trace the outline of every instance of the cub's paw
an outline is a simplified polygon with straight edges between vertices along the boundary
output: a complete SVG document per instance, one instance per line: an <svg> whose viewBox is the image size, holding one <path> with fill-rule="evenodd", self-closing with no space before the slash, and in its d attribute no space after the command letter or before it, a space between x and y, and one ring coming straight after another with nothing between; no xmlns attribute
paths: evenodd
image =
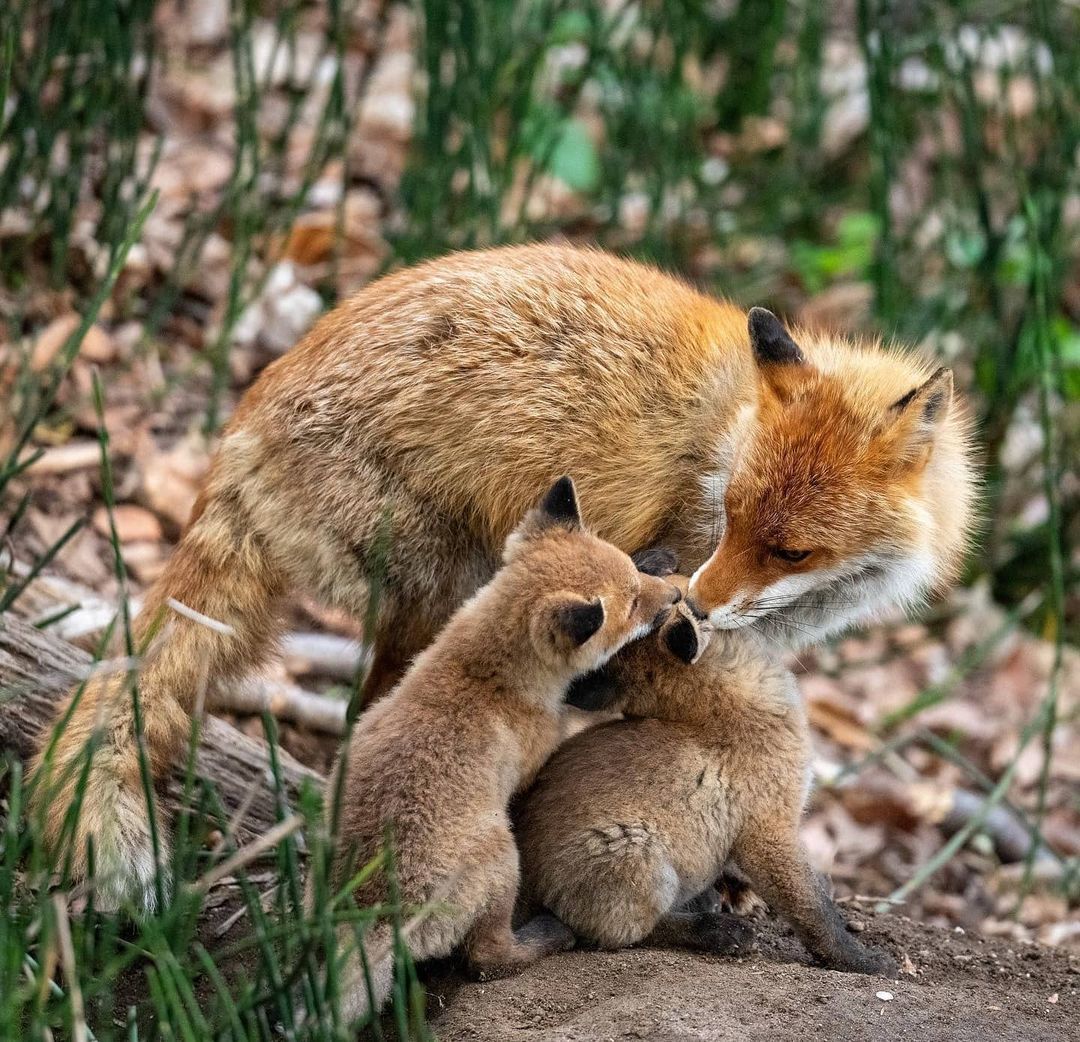
<svg viewBox="0 0 1080 1042"><path fill-rule="evenodd" d="M865 968L858 971L867 974L895 978L898 973L898 967L894 958L880 949L866 949L864 963Z"/></svg>
<svg viewBox="0 0 1080 1042"><path fill-rule="evenodd" d="M874 976L895 977L898 972L897 964L889 954L879 949L865 947L860 944L852 946L838 958L825 963L831 969Z"/></svg>
<svg viewBox="0 0 1080 1042"><path fill-rule="evenodd" d="M737 916L721 912L711 912L699 915L695 923L695 932L703 949L719 954L734 956L747 953L754 945L755 932L751 924Z"/></svg>
<svg viewBox="0 0 1080 1042"><path fill-rule="evenodd" d="M675 573L678 569L679 563L677 554L669 548L659 546L640 550L632 555L632 559L639 572L644 574L659 577L666 577Z"/></svg>
<svg viewBox="0 0 1080 1042"><path fill-rule="evenodd" d="M726 870L715 886L720 896L722 907L736 915L744 917L758 917L767 913L768 907L766 903L752 888L747 880L734 872Z"/></svg>
<svg viewBox="0 0 1080 1042"><path fill-rule="evenodd" d="M540 949L544 955L553 954L573 948L576 942L576 937L572 930L555 916L548 913L542 913L535 916L515 932L515 941Z"/></svg>

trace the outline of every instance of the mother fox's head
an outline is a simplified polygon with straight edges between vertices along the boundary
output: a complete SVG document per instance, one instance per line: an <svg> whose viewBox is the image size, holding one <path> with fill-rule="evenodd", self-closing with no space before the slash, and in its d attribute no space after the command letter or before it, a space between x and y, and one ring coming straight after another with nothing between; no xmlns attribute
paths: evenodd
<svg viewBox="0 0 1080 1042"><path fill-rule="evenodd" d="M725 447L728 477L722 490L722 535L712 555L691 578L690 602L719 629L751 625L788 644L813 641L893 605L914 603L955 578L971 527L974 487L967 419L954 395L951 371L941 368L930 372L918 358L876 349L860 352L815 334L800 334L798 344L771 312L755 307L748 316L749 337L760 378L757 403L746 406Z"/></svg>

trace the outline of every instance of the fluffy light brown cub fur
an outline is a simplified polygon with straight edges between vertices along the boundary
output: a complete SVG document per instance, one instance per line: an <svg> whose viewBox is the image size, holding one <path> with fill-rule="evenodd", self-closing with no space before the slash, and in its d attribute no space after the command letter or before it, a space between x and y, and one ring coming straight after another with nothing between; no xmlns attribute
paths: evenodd
<svg viewBox="0 0 1080 1042"><path fill-rule="evenodd" d="M447 955L461 943L473 968L487 975L504 974L572 942L572 934L549 916L537 919L515 934L510 923L519 883L518 859L506 807L512 795L530 782L558 743L565 690L574 678L599 666L628 641L644 634L681 594L662 579L639 573L628 556L582 529L572 483L563 478L508 539L503 569L453 616L434 644L421 654L395 691L361 716L345 757L338 881L377 854L390 828L400 897L407 906L435 902L442 908L420 923L407 939L416 960ZM364 942L379 1004L390 988L389 926L370 931ZM367 1010L367 991L356 959L347 988L346 1013L355 1017ZM379 878L362 887L356 897L365 906L386 899L386 881Z"/></svg>
<svg viewBox="0 0 1080 1042"><path fill-rule="evenodd" d="M823 885L811 868L797 832L809 786L809 738L804 711L791 675L748 631L706 633L683 602L662 629L658 640L649 637L624 650L608 667L627 719L593 728L565 744L548 762L522 807L517 824L525 892L588 941L609 948L669 940L722 948L731 938L722 916L679 914L679 908L710 888L730 857L772 907L787 918L810 953L827 966L869 974L892 969L890 958L861 946L849 933Z"/></svg>

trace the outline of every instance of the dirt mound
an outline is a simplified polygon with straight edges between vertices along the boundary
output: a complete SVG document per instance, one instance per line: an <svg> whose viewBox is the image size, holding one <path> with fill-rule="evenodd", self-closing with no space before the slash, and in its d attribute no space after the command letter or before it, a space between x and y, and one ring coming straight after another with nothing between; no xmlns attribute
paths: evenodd
<svg viewBox="0 0 1080 1042"><path fill-rule="evenodd" d="M800 1042L811 1039L833 1042L913 1041L1077 1042L1080 1038L1080 957L1025 943L1005 942L929 927L894 915L871 919L864 935L869 942L889 949L909 972L891 980L838 973L805 965L803 952L784 926L771 919L760 923L756 951L739 959L672 951L637 949L613 953L575 951L543 961L518 978L474 984L445 968L427 975L430 1023L440 1042L606 1042L617 1039Z"/></svg>

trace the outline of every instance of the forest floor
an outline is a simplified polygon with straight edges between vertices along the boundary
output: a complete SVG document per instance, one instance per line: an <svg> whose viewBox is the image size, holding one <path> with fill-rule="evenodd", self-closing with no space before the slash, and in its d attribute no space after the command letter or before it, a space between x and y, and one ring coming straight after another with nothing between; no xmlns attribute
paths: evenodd
<svg viewBox="0 0 1080 1042"><path fill-rule="evenodd" d="M1008 942L930 926L891 914L871 919L862 937L891 951L908 972L893 980L829 971L803 964L804 954L784 927L772 919L759 923L757 947L750 955L736 959L675 951L636 949L614 952L572 951L544 961L519 977L484 983L467 982L452 972L428 975L428 1020L441 1042L605 1042L615 1039L794 1042L817 1038L833 1042L907 1042L948 1039L952 1042L1075 1042L1080 1009L1080 957L1029 943Z"/></svg>

